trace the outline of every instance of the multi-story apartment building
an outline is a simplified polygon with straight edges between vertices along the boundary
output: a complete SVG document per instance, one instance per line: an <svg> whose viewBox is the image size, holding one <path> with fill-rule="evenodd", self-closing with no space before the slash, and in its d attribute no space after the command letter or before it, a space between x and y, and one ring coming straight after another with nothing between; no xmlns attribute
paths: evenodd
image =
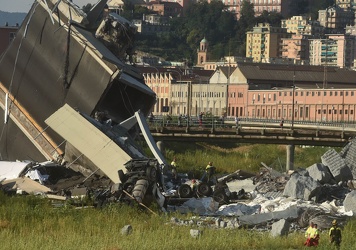
<svg viewBox="0 0 356 250"><path fill-rule="evenodd" d="M274 12L281 13L282 16L288 16L291 10L290 5L292 1L298 1L296 0L247 0L250 2L254 5L255 16L257 16L261 15L263 11ZM227 9L232 12L236 14L236 18L239 19L241 15L241 5L243 1L244 0L221 0L222 3L227 6ZM212 0L208 0L209 4Z"/></svg>
<svg viewBox="0 0 356 250"><path fill-rule="evenodd" d="M354 11L350 10L345 10L337 6L331 6L324 10L319 10L318 16L318 20L320 23L320 25L328 29L329 29L329 33L333 33L337 32L344 33L344 30L347 25L353 25L354 23L355 14Z"/></svg>
<svg viewBox="0 0 356 250"><path fill-rule="evenodd" d="M287 32L285 28L275 27L270 26L270 24L266 23L260 23L254 27L252 31L248 31L246 34L246 58L253 58L253 62L258 62L267 61L271 58L281 58L280 44L282 38L286 38L290 36Z"/></svg>
<svg viewBox="0 0 356 250"><path fill-rule="evenodd" d="M339 0L335 1L337 6L341 8L346 10L350 9L354 9L355 11L356 7L356 0Z"/></svg>
<svg viewBox="0 0 356 250"><path fill-rule="evenodd" d="M344 68L348 68L353 67L354 62L356 54L356 47L355 36L351 35L337 34L326 35L326 39L310 39L310 55L309 59L311 65L322 65L335 66Z"/></svg>
<svg viewBox="0 0 356 250"><path fill-rule="evenodd" d="M305 16L293 16L292 18L286 19L281 20L281 26L282 28L286 28L288 33L317 36L323 34L325 28L321 26L320 25L318 21L313 21Z"/></svg>
<svg viewBox="0 0 356 250"><path fill-rule="evenodd" d="M144 5L144 6L162 16L169 17L181 17L183 14L183 8L179 3L173 2L153 1L150 2Z"/></svg>
<svg viewBox="0 0 356 250"><path fill-rule="evenodd" d="M281 41L281 56L282 58L286 58L293 59L293 62L299 64L309 64L309 36L298 34L291 34L293 35L289 38L282 38Z"/></svg>

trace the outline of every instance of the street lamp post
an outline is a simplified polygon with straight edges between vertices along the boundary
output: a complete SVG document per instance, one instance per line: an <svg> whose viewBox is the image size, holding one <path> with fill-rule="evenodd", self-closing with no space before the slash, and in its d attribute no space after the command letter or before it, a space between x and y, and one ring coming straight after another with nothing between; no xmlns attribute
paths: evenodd
<svg viewBox="0 0 356 250"><path fill-rule="evenodd" d="M293 131L294 127L294 118L295 112L294 108L295 100L294 101L295 97L295 87L293 84L292 89L292 115L291 128Z"/></svg>

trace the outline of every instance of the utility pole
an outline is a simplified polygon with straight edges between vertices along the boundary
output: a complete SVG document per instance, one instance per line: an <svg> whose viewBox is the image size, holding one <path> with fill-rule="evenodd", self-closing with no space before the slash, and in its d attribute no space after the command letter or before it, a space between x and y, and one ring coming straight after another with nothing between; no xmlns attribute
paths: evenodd
<svg viewBox="0 0 356 250"><path fill-rule="evenodd" d="M291 128L293 132L294 126L294 120L295 112L294 108L295 102L295 67L294 65L293 79L292 94L292 117Z"/></svg>

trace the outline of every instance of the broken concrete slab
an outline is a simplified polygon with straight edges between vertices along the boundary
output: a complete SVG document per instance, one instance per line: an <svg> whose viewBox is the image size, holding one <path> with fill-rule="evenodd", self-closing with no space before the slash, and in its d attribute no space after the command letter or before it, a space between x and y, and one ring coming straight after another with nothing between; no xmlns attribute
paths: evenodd
<svg viewBox="0 0 356 250"><path fill-rule="evenodd" d="M313 197L317 195L321 187L321 185L311 177L307 175L301 175L297 172L294 172L291 176L285 187L283 194L285 196L287 196L299 199L309 200Z"/></svg>
<svg viewBox="0 0 356 250"><path fill-rule="evenodd" d="M259 213L261 206L259 205L249 205L242 203L236 203L238 204L233 204L225 205L221 206L216 213L216 214L221 215L236 216L249 215Z"/></svg>
<svg viewBox="0 0 356 250"><path fill-rule="evenodd" d="M229 188L230 191L233 192L237 192L242 189L244 189L246 193L247 192L252 192L255 188L255 184L253 183L253 179L249 178L242 180L237 180L229 182L226 183Z"/></svg>
<svg viewBox="0 0 356 250"><path fill-rule="evenodd" d="M311 177L315 180L320 182L322 184L329 183L332 177L331 174L326 166L321 163L315 163L306 169Z"/></svg>
<svg viewBox="0 0 356 250"><path fill-rule="evenodd" d="M51 191L51 189L45 186L44 186L37 182L27 177L22 177L18 178L12 179L7 179L2 182L2 189L6 192L11 192L22 193L24 192L28 194L41 194L46 193Z"/></svg>
<svg viewBox="0 0 356 250"><path fill-rule="evenodd" d="M271 236L275 237L280 236L287 236L289 232L290 224L287 220L283 219L279 220L279 221L272 224L271 235Z"/></svg>
<svg viewBox="0 0 356 250"><path fill-rule="evenodd" d="M193 212L197 214L210 214L216 212L219 207L219 204L210 197L205 197L203 198L198 198L200 199L194 198L192 198L187 201L183 203L181 207L185 207L191 212Z"/></svg>
<svg viewBox="0 0 356 250"><path fill-rule="evenodd" d="M352 212L354 216L356 213L356 192L355 190L346 195L344 202L344 207L346 212L351 211L353 211Z"/></svg>
<svg viewBox="0 0 356 250"><path fill-rule="evenodd" d="M124 235L128 235L132 233L132 229L133 230L131 225L125 225L121 230L121 234Z"/></svg>
<svg viewBox="0 0 356 250"><path fill-rule="evenodd" d="M325 154L321 156L322 163L329 168L330 171L336 182L345 181L352 179L352 173L350 169L347 165L344 159L337 153L335 149L330 149L332 150L328 150Z"/></svg>
<svg viewBox="0 0 356 250"><path fill-rule="evenodd" d="M353 179L356 179L356 139L352 139L342 150L341 149L340 156L345 159L346 164L350 169L352 173L353 177Z"/></svg>
<svg viewBox="0 0 356 250"><path fill-rule="evenodd" d="M298 218L299 214L299 208L296 206L292 206L282 211L277 211L268 213L264 213L251 215L244 215L239 217L239 221L240 225L255 225L267 222L273 220L277 220L284 219L288 220L293 219L293 220Z"/></svg>
<svg viewBox="0 0 356 250"><path fill-rule="evenodd" d="M321 186L320 190L316 196L316 197L315 201L319 203L326 201L331 201L335 199L338 200L344 200L347 193L349 193L349 189L343 185L335 185L337 184L331 185L329 184L325 184Z"/></svg>

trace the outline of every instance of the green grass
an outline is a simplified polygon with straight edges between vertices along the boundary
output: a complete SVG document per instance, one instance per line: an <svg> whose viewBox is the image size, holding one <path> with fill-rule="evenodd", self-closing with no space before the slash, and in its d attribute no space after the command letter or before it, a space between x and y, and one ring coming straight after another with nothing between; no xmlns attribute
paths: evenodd
<svg viewBox="0 0 356 250"><path fill-rule="evenodd" d="M235 144L231 144L183 143L171 143L165 142L165 157L169 163L176 156L180 172L192 172L199 176L204 170L209 161L213 161L218 172L223 173L230 173L240 169L252 172L257 173L261 167L261 162L266 164L281 172L285 171L286 165L286 145ZM322 155L331 148L327 147L312 147L304 148L297 146L295 148L295 157L294 168L306 168L316 163L320 163ZM342 148L335 148L338 153Z"/></svg>
<svg viewBox="0 0 356 250"><path fill-rule="evenodd" d="M0 234L1 244L0 249L12 250L33 249L59 249L73 249L77 250L86 249L120 250L171 249L188 249L193 248L198 250L221 249L308 249L303 247L304 237L304 230L293 232L284 237L272 238L268 232L260 232L244 229L217 229L206 227L198 228L204 232L200 238L195 239L190 236L190 228L198 229L197 225L191 226L181 226L170 223L170 218L174 216L183 219L192 219L191 215L169 214L161 214L157 216L143 211L136 207L129 207L125 205L113 204L102 209L88 208L77 209L70 206L66 206L54 209L49 200L31 196L19 197L8 197L0 192ZM354 219L349 221L343 230L343 238L342 249L352 249L356 244L355 232L356 220ZM322 231L319 249L332 249L328 242L327 231ZM131 235L121 235L120 229L128 224L132 225L133 231Z"/></svg>

